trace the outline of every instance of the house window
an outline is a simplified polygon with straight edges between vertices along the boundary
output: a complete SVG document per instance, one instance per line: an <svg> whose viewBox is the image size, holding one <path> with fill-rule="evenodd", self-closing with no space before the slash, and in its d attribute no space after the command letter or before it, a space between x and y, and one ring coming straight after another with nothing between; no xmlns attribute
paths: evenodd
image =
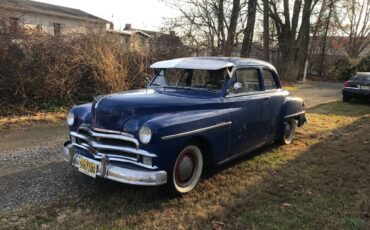
<svg viewBox="0 0 370 230"><path fill-rule="evenodd" d="M10 17L10 33L15 34L19 33L18 32L19 26L19 18L11 17Z"/></svg>
<svg viewBox="0 0 370 230"><path fill-rule="evenodd" d="M53 24L54 30L54 36L60 36L61 34L61 28L62 30L61 26L62 27L60 23L55 23Z"/></svg>
<svg viewBox="0 0 370 230"><path fill-rule="evenodd" d="M41 25L39 23L36 27L36 31L39 33L41 33L43 29Z"/></svg>

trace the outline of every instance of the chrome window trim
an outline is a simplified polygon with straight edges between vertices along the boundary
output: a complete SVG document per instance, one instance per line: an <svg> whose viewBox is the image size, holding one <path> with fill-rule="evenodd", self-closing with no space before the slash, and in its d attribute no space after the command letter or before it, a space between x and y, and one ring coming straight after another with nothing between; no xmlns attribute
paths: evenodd
<svg viewBox="0 0 370 230"><path fill-rule="evenodd" d="M164 136L160 139L164 140L168 140L171 139L185 136L199 133L212 129L222 127L227 125L231 125L233 123L230 121L228 122L223 122L215 125L202 128L190 131L180 133Z"/></svg>

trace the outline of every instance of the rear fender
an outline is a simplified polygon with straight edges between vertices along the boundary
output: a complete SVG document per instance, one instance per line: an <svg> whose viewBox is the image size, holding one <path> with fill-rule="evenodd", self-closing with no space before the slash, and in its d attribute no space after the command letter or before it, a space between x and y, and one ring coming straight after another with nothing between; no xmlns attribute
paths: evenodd
<svg viewBox="0 0 370 230"><path fill-rule="evenodd" d="M306 121L305 110L305 105L303 99L302 99L298 97L287 97L284 103L282 111L282 117L283 121L286 121L292 118L295 118L298 122L298 126L302 126Z"/></svg>

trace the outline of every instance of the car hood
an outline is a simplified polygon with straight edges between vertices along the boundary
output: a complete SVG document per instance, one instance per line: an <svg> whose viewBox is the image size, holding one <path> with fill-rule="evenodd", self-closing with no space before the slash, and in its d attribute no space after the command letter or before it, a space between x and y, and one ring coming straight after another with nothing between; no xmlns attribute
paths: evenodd
<svg viewBox="0 0 370 230"><path fill-rule="evenodd" d="M140 116L140 121L141 123L157 114L179 111L191 110L195 110L199 108L206 109L216 108L220 106L220 98L213 93L203 92L193 92L197 90L190 91L185 89L181 90L165 89L160 90L154 89L144 89L112 94L104 96L98 97L93 104L92 109L92 123L93 127L111 130L122 131L125 123L131 119Z"/></svg>

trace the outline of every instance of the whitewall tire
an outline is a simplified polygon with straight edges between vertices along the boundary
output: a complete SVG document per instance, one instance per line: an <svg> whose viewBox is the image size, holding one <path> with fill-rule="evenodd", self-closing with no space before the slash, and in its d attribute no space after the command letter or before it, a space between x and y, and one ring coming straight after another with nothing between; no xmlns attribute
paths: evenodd
<svg viewBox="0 0 370 230"><path fill-rule="evenodd" d="M178 194L184 194L189 192L193 190L197 185L201 177L203 168L203 158L202 153L199 147L195 145L189 145L183 149L178 156L173 167L169 183L172 191Z"/></svg>

